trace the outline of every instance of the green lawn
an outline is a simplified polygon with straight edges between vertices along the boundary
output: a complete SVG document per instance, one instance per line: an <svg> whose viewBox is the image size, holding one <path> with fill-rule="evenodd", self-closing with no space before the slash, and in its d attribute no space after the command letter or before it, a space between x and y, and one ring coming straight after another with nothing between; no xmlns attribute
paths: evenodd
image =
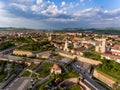
<svg viewBox="0 0 120 90"><path fill-rule="evenodd" d="M67 72L63 72L62 74L58 75L58 76L64 80L66 79L78 77L80 76L78 73L73 70L71 66L67 66L66 69L69 71Z"/></svg>
<svg viewBox="0 0 120 90"><path fill-rule="evenodd" d="M0 50L2 50L15 46L14 44L8 41L9 42L4 42L0 44Z"/></svg>
<svg viewBox="0 0 120 90"><path fill-rule="evenodd" d="M26 43L33 43L33 40L29 37L19 37L21 38L17 38L14 40L12 42L19 45L19 44Z"/></svg>
<svg viewBox="0 0 120 90"><path fill-rule="evenodd" d="M87 58L89 58L95 60L100 60L101 58L101 57L100 53L94 51L94 50L90 50L92 51L84 52L83 56Z"/></svg>
<svg viewBox="0 0 120 90"><path fill-rule="evenodd" d="M110 87L105 84L105 83L94 77L91 78L96 81L96 82L102 86L107 90L111 90Z"/></svg>
<svg viewBox="0 0 120 90"><path fill-rule="evenodd" d="M120 64L112 60L102 60L102 64L101 64L97 66L97 71L104 75L105 76L119 83L120 83Z"/></svg>
<svg viewBox="0 0 120 90"><path fill-rule="evenodd" d="M43 63L39 69L38 68L37 73L41 74L38 76L42 78L43 78L49 75L50 74L50 70L53 65L53 63Z"/></svg>
<svg viewBox="0 0 120 90"><path fill-rule="evenodd" d="M49 50L50 50L55 46L50 45L49 41L45 40L44 41L38 42L32 42L30 43L26 46L18 48L20 50L30 51L35 52L39 52Z"/></svg>
<svg viewBox="0 0 120 90"><path fill-rule="evenodd" d="M29 71L25 71L22 76L27 77L31 74Z"/></svg>
<svg viewBox="0 0 120 90"><path fill-rule="evenodd" d="M64 59L64 57L57 54L56 53L52 59L55 60L61 60L63 57Z"/></svg>
<svg viewBox="0 0 120 90"><path fill-rule="evenodd" d="M44 87L50 82L54 79L57 78L61 78L63 80L70 78L79 77L79 74L73 71L73 70L71 66L67 66L68 73L66 72L61 73L63 74L59 74L51 76L49 80L41 85L41 86L38 87L37 90L44 90ZM48 67L50 67L54 64L50 63L44 63L41 67L37 72L40 73L41 78L42 77L46 77L45 76L49 75L50 72L50 68ZM79 86L79 88L77 87L72 87L77 89L68 89L71 90L81 90ZM38 72L38 71L39 71L40 72Z"/></svg>
<svg viewBox="0 0 120 90"><path fill-rule="evenodd" d="M49 84L49 83L55 79L54 75L53 77L49 77L51 78L46 82L42 84L42 85L37 88L37 90L45 90L44 87Z"/></svg>
<svg viewBox="0 0 120 90"><path fill-rule="evenodd" d="M65 78L70 78L79 77L80 75L76 72L75 72L71 66L68 66L66 67L68 71L68 74L65 75Z"/></svg>
<svg viewBox="0 0 120 90"><path fill-rule="evenodd" d="M31 65L26 68L31 69L32 69L37 65L33 63Z"/></svg>
<svg viewBox="0 0 120 90"><path fill-rule="evenodd" d="M75 84L73 85L66 90L82 90L80 86L80 85Z"/></svg>
<svg viewBox="0 0 120 90"><path fill-rule="evenodd" d="M21 72L22 69L23 71L24 65L18 63L6 61L0 60L0 84L3 80L4 82L4 80L6 76L8 77L10 77L10 76L14 74L19 74L17 73ZM11 73L9 74L11 75L7 76L8 72L8 65L11 70L9 73Z"/></svg>
<svg viewBox="0 0 120 90"><path fill-rule="evenodd" d="M2 83L6 76L5 74L1 74L0 77L0 83Z"/></svg>
<svg viewBox="0 0 120 90"><path fill-rule="evenodd" d="M35 78L38 76L34 73L33 72L32 77L36 77Z"/></svg>

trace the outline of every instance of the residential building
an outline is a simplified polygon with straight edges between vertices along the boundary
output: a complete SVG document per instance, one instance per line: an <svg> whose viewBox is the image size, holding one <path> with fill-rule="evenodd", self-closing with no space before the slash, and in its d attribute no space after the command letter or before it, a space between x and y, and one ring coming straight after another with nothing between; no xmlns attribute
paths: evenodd
<svg viewBox="0 0 120 90"><path fill-rule="evenodd" d="M61 74L62 73L62 69L61 68L58 64L54 64L52 68L51 69L51 74Z"/></svg>
<svg viewBox="0 0 120 90"><path fill-rule="evenodd" d="M114 45L111 49L111 53L114 55L120 56L120 44L118 44Z"/></svg>

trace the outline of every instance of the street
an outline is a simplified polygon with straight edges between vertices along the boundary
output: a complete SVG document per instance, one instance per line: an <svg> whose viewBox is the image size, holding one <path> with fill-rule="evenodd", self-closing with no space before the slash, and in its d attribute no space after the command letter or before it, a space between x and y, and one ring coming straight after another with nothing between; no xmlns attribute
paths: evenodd
<svg viewBox="0 0 120 90"><path fill-rule="evenodd" d="M89 75L85 72L81 70L80 71L80 67L79 69L75 62L74 62L71 64L74 70L83 76L83 78L88 82L86 83L90 84L90 86L94 88L96 90L107 90L101 86L95 82L95 81L91 79ZM92 88L92 90L93 90L93 89Z"/></svg>

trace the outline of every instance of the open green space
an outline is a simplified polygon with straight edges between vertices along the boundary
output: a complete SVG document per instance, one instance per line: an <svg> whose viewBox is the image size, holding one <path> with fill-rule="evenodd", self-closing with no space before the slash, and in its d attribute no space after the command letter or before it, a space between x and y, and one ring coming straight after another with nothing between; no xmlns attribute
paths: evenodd
<svg viewBox="0 0 120 90"><path fill-rule="evenodd" d="M76 72L75 72L71 66L67 66L66 69L69 71L62 74L61 75L62 78L65 79L77 77L81 76Z"/></svg>
<svg viewBox="0 0 120 90"><path fill-rule="evenodd" d="M15 40L11 41L16 44L29 43L33 43L33 40L29 37L19 37L21 38L16 38Z"/></svg>
<svg viewBox="0 0 120 90"><path fill-rule="evenodd" d="M70 87L66 89L68 90L82 90L80 86L81 85L75 84Z"/></svg>
<svg viewBox="0 0 120 90"><path fill-rule="evenodd" d="M37 65L35 63L31 63L31 65L26 68L28 69L32 69Z"/></svg>
<svg viewBox="0 0 120 90"><path fill-rule="evenodd" d="M61 78L63 80L71 78L75 78L81 76L76 72L75 72L71 66L67 66L67 68L66 66L67 72L65 71L64 70L62 74L54 75L57 77Z"/></svg>
<svg viewBox="0 0 120 90"><path fill-rule="evenodd" d="M53 76L49 78L49 80L44 83L37 88L37 90L46 90L44 89L46 85L47 85L56 78Z"/></svg>
<svg viewBox="0 0 120 90"><path fill-rule="evenodd" d="M50 70L53 65L53 63L43 63L39 69L38 68L37 73L41 74L38 76L41 78L43 78L49 75L50 74Z"/></svg>
<svg viewBox="0 0 120 90"><path fill-rule="evenodd" d="M8 41L8 42L1 43L0 46L0 50L8 49L9 48L15 46L14 44Z"/></svg>
<svg viewBox="0 0 120 90"><path fill-rule="evenodd" d="M95 50L89 50L91 51L84 52L83 55L84 57L89 58L95 60L100 60L101 58L101 57L100 53L93 51Z"/></svg>
<svg viewBox="0 0 120 90"><path fill-rule="evenodd" d="M28 45L17 49L20 50L31 51L35 52L36 51L40 51L38 52L42 51L51 50L55 47L53 46L51 46L49 42L50 41L45 40L44 41L38 42L29 43Z"/></svg>
<svg viewBox="0 0 120 90"><path fill-rule="evenodd" d="M22 76L27 77L32 73L28 71L25 71Z"/></svg>
<svg viewBox="0 0 120 90"><path fill-rule="evenodd" d="M60 79L64 80L69 78L79 77L80 75L79 74L73 71L73 70L71 66L67 66L67 70L68 70L68 72L66 72L65 71L61 74L52 75L49 79L48 81L42 84L41 86L38 87L37 90L44 90L44 87L47 85L53 80L57 78L60 78ZM47 67L47 70L46 70L46 68L45 68L45 71L48 71L48 72L44 72L46 73L49 74L50 72L48 68L51 67L52 65L48 65L52 63L48 63L43 65L42 67L44 66L44 67ZM41 68L38 70L41 71L40 74L43 74L44 69ZM81 90L80 87L79 88L75 86L71 88L77 88L77 89L74 89L74 90ZM70 89L70 90L73 90L73 89ZM43 75L46 76L46 75Z"/></svg>
<svg viewBox="0 0 120 90"><path fill-rule="evenodd" d="M17 74L25 67L21 64L13 62L5 61L0 60L0 84L3 80L4 82L4 79L9 77L13 74Z"/></svg>
<svg viewBox="0 0 120 90"><path fill-rule="evenodd" d="M6 76L5 74L1 74L0 77L0 83L3 82Z"/></svg>
<svg viewBox="0 0 120 90"><path fill-rule="evenodd" d="M119 83L120 83L120 64L112 60L108 60L104 59L102 60L102 64L98 65L97 70L102 74L113 80L114 80Z"/></svg>
<svg viewBox="0 0 120 90"><path fill-rule="evenodd" d="M103 82L98 79L94 77L91 78L96 81L96 82L102 86L107 90L111 90L111 88Z"/></svg>
<svg viewBox="0 0 120 90"><path fill-rule="evenodd" d="M63 57L64 59L64 57L57 54L52 53L54 54L53 55L52 59L55 60L61 60Z"/></svg>
<svg viewBox="0 0 120 90"><path fill-rule="evenodd" d="M32 72L32 77L35 77L36 79L37 75L38 74L33 73Z"/></svg>

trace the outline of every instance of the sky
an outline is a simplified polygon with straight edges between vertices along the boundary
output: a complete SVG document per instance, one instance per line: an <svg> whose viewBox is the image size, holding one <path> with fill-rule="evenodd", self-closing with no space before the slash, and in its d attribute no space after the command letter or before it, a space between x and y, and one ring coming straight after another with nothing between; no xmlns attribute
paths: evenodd
<svg viewBox="0 0 120 90"><path fill-rule="evenodd" d="M21 28L19 27L38 29L53 29L72 28L92 28L111 27L120 27L120 0L0 0L0 27L16 27Z"/></svg>

